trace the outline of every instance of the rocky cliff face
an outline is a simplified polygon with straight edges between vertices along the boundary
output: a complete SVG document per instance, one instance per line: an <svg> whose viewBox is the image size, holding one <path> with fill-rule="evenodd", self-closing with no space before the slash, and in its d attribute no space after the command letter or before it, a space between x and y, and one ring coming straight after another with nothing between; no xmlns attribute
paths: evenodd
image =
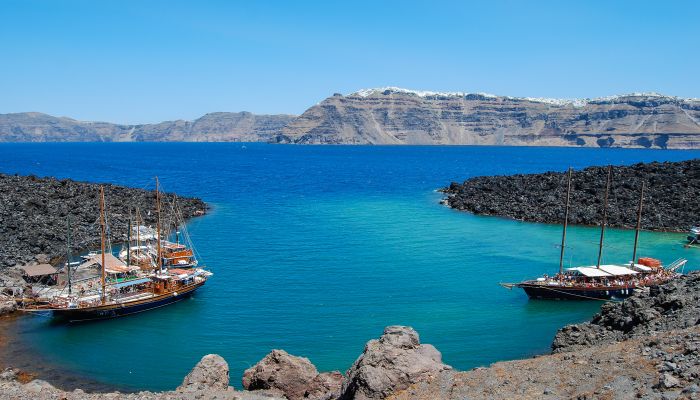
<svg viewBox="0 0 700 400"><path fill-rule="evenodd" d="M85 122L63 117L56 117L40 113L28 113L0 114L0 142L66 142L73 141L96 142L163 141L191 141L208 142L241 141L248 142L269 141L280 129L295 117L291 115L257 115L246 112L233 113L225 112L207 114L193 121L182 120L161 122L157 124L125 125L102 122Z"/></svg>
<svg viewBox="0 0 700 400"><path fill-rule="evenodd" d="M391 144L561 146L665 148L700 148L700 100L671 97L654 94L636 94L589 100L562 100L506 97L481 94L420 92L396 88L361 90L346 96L337 94L312 107L286 126L274 140L281 143L322 144Z"/></svg>

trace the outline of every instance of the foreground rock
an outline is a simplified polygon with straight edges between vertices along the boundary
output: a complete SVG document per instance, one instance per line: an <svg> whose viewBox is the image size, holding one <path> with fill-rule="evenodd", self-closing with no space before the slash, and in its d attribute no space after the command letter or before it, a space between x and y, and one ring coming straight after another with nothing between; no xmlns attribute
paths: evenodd
<svg viewBox="0 0 700 400"><path fill-rule="evenodd" d="M605 304L591 322L568 326L558 332L553 343L553 354L517 361L498 362L488 367L460 373L442 362L440 353L431 345L421 344L416 330L403 326L388 326L380 338L368 342L363 353L344 376L338 372L320 373L308 359L294 356L280 350L274 350L253 367L245 371L242 384L249 391L237 391L229 385L229 368L225 360L217 355L205 355L175 391L156 393L148 392L87 394L80 390L65 392L27 374L12 370L0 372L0 397L11 399L232 399L249 400L272 399L305 400L455 399L559 399L566 398L589 399L700 399L700 270L657 288L637 293L623 302Z"/></svg>
<svg viewBox="0 0 700 400"><path fill-rule="evenodd" d="M190 392L193 391L208 389L227 389L229 384L229 368L228 364L220 355L210 354L205 356L185 378L177 390Z"/></svg>
<svg viewBox="0 0 700 400"><path fill-rule="evenodd" d="M432 345L420 344L419 337L416 331L409 327L397 326L390 326L385 329L384 333L379 340L372 340L368 342L363 353L355 362L347 373L347 379L343 385L342 399L383 399L394 392L405 389L411 385L423 381L428 382L437 377L440 373L451 370L451 367L442 363L441 355Z"/></svg>
<svg viewBox="0 0 700 400"><path fill-rule="evenodd" d="M639 335L626 340L593 344L564 352L522 360L495 363L488 368L479 368L466 372L455 371L441 362L440 353L429 345L420 344L417 333L409 327L392 326L387 328L379 340L370 340L364 351L344 377L338 373L319 374L308 359L292 356L282 351L274 351L245 373L244 385L254 391L237 391L228 385L228 365L220 356L206 355L183 381L176 391L165 392L113 393L86 394L80 389L67 393L42 380L23 381L18 371L6 370L0 373L0 397L4 399L150 399L154 400L187 399L233 399L246 400L279 399L416 399L421 400L452 399L559 399L566 398L589 399L700 399L700 326L662 331L656 331L654 335ZM326 386L317 384L326 381ZM338 391L342 379L342 390Z"/></svg>
<svg viewBox="0 0 700 400"><path fill-rule="evenodd" d="M600 312L589 322L566 326L557 333L552 345L553 352L565 352L638 337L652 337L660 332L693 327L700 324L700 272L693 272L662 286L656 287L631 297L620 303L607 303L602 306Z"/></svg>
<svg viewBox="0 0 700 400"><path fill-rule="evenodd" d="M109 393L86 393L78 388L70 393L54 388L51 384L39 379L35 379L23 384L18 378L18 372L8 368L0 374L0 398L5 399L28 400L55 400L59 399L76 400L120 399L139 400L166 400L199 399L259 400L284 400L282 396L278 397L266 392L254 393L236 390L229 386L228 365L224 359L217 355L210 354L204 357L184 379L182 384L175 391L163 392L155 392L121 393L117 392Z"/></svg>
<svg viewBox="0 0 700 400"><path fill-rule="evenodd" d="M431 381L421 381L404 390L389 397L396 400L423 400L446 399L454 400L507 399L670 399L700 399L698 387L700 360L698 350L700 343L700 327L694 327L687 330L665 332L653 338L646 337L600 346L593 346L574 352L542 356L531 359L496 363L488 368L480 368L467 372L443 373Z"/></svg>
<svg viewBox="0 0 700 400"><path fill-rule="evenodd" d="M608 216L608 222L611 227L633 228L636 224L636 213L641 185L645 183L645 200L642 224L643 229L686 232L690 226L697 223L700 207L697 197L700 192L700 158L691 161L638 164L614 167L613 171ZM448 188L443 189L447 196L446 203L452 208L482 215L492 215L533 222L558 223L563 222L566 191L566 172L548 172L543 174L475 177L467 180L462 184L453 182ZM607 167L591 167L573 173L572 184L570 224L595 225L600 224Z"/></svg>
<svg viewBox="0 0 700 400"><path fill-rule="evenodd" d="M66 248L67 219L71 221L71 243L73 251L85 250L99 243L99 185L66 179L44 178L0 174L0 247L2 251L0 267L7 271L7 267L30 262L55 262L65 255ZM126 241L129 215L139 208L145 223L150 225L155 224L155 192L107 184L105 188L106 205L110 224L110 238L113 242ZM204 214L207 205L199 199L177 197L184 218ZM175 194L163 194L162 200L166 203L173 201ZM11 273L0 273L0 280L11 279Z"/></svg>
<svg viewBox="0 0 700 400"><path fill-rule="evenodd" d="M248 390L270 390L281 393L290 400L310 399L317 400L333 399L338 397L343 380L343 375L337 372L319 374L315 366L306 358L293 356L282 350L273 350L256 365L246 370L242 379L243 387Z"/></svg>
<svg viewBox="0 0 700 400"><path fill-rule="evenodd" d="M14 312L17 308L17 304L15 299L11 297L0 295L0 316Z"/></svg>

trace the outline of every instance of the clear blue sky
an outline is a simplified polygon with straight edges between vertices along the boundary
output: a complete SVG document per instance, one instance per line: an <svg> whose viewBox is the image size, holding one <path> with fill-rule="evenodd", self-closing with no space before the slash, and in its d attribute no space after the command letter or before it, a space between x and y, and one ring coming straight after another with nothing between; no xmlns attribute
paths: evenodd
<svg viewBox="0 0 700 400"><path fill-rule="evenodd" d="M479 91L505 95L548 97L594 97L638 91L653 91L684 97L700 97L700 2L696 1L454 1L245 1L61 1L3 0L0 5L0 112L38 111L80 119L135 123L194 118L211 111L249 111L257 113L299 113L335 92L348 93L365 87L392 86L441 91Z"/></svg>

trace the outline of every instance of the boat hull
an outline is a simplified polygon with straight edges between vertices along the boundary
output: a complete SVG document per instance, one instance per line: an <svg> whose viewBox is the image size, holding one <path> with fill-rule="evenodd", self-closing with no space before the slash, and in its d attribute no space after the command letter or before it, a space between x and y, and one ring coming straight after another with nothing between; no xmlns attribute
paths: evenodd
<svg viewBox="0 0 700 400"><path fill-rule="evenodd" d="M541 285L527 284L519 284L515 286L523 289L530 299L561 300L600 300L623 299L632 295L636 289L632 288L583 288L565 287Z"/></svg>
<svg viewBox="0 0 700 400"><path fill-rule="evenodd" d="M177 292L173 292L147 299L127 303L111 304L79 309L55 309L51 310L54 317L72 322L77 322L93 320L107 319L125 316L159 308L185 299L192 295L199 287L203 286L206 281L202 281L182 288Z"/></svg>

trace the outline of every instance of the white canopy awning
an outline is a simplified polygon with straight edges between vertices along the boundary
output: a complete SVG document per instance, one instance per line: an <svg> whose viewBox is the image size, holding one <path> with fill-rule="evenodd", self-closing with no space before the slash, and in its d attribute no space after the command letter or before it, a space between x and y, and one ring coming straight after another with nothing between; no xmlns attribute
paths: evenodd
<svg viewBox="0 0 700 400"><path fill-rule="evenodd" d="M593 267L575 267L573 268L568 268L567 271L574 271L579 273L587 277L608 277L612 275L600 269Z"/></svg>
<svg viewBox="0 0 700 400"><path fill-rule="evenodd" d="M634 275L640 273L624 266L612 265L600 265L600 269L612 275L617 276L621 276Z"/></svg>
<svg viewBox="0 0 700 400"><path fill-rule="evenodd" d="M635 263L630 262L630 264L634 270L636 270L644 272L651 272L652 270L652 268L641 264Z"/></svg>

